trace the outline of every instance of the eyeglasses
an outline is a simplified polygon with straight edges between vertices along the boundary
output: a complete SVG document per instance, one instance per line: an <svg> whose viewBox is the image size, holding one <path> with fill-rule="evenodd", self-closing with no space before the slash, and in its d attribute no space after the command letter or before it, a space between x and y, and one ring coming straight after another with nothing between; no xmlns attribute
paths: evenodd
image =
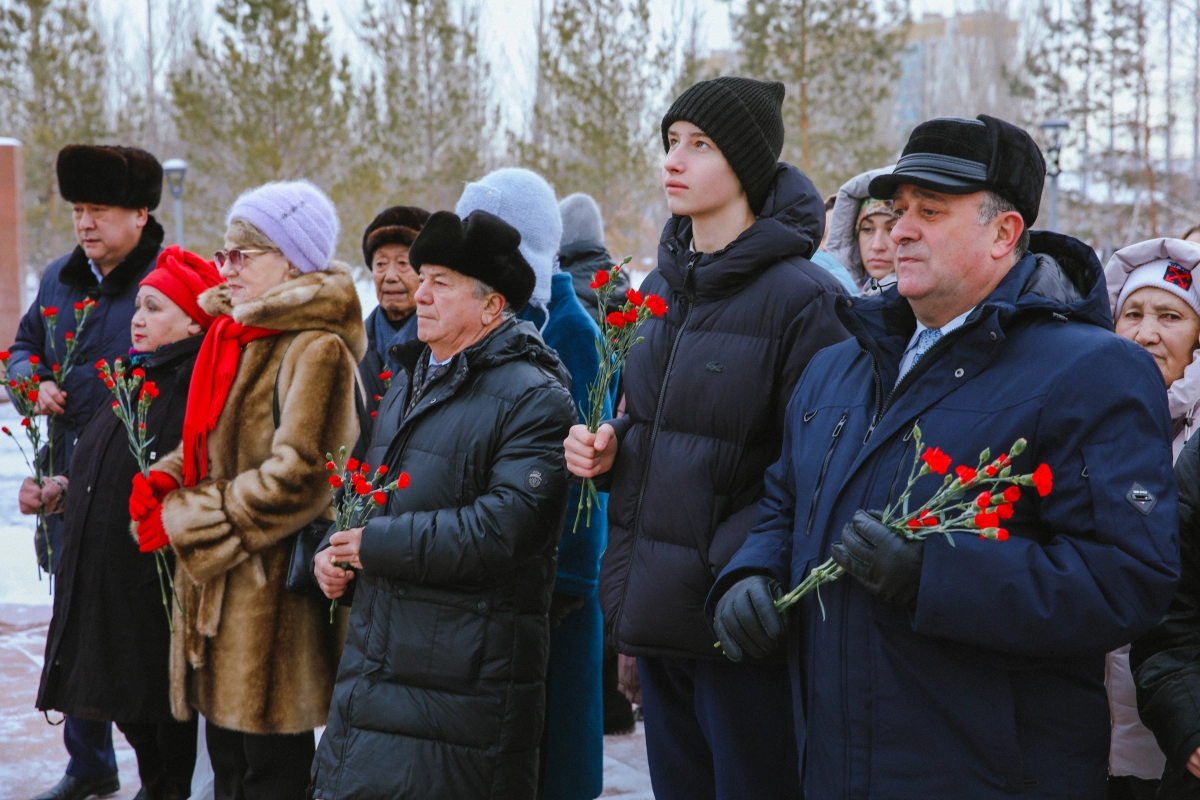
<svg viewBox="0 0 1200 800"><path fill-rule="evenodd" d="M215 259L219 268L224 268L227 263L236 272L240 272L251 257L255 255L276 251L269 249L246 249L232 248L228 250L220 250L215 253Z"/></svg>

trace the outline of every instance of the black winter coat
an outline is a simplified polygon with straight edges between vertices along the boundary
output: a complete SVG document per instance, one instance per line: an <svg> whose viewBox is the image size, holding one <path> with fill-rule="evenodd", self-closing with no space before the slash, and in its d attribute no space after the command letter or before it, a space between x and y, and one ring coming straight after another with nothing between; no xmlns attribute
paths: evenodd
<svg viewBox="0 0 1200 800"><path fill-rule="evenodd" d="M577 417L564 383L568 373L531 324L510 319L481 342L456 355L420 390L430 350L416 341L400 347L396 359L406 370L382 401L367 462L411 475L411 486L393 493L384 513L366 524L351 620L326 728L313 767L315 796L324 800L442 800L529 800L536 795L539 744L544 717L544 683L549 643L548 612L568 489L562 442Z"/></svg>
<svg viewBox="0 0 1200 800"><path fill-rule="evenodd" d="M834 311L843 286L825 270L807 261L822 237L824 203L810 180L795 168L782 163L759 220L717 254L690 253L691 220L677 215L668 222L660 242L658 269L645 279L640 291L664 297L668 313L643 325L644 342L633 347L623 374L627 414L613 423L621 443L611 475L609 544L601 567L600 594L608 637L627 655L721 658L703 613L705 598L718 574L746 538L764 493L763 473L780 455L784 412L799 377L815 352L849 337Z"/></svg>
<svg viewBox="0 0 1200 800"><path fill-rule="evenodd" d="M1174 467L1178 489L1181 574L1177 591L1164 618L1159 625L1132 644L1130 662L1137 688L1139 716L1154 735L1167 760L1158 800L1174 800L1178 798L1200 798L1200 782L1185 769L1188 758L1200 745L1200 437L1194 437L1187 442Z"/></svg>
<svg viewBox="0 0 1200 800"><path fill-rule="evenodd" d="M71 465L64 515L63 547L37 705L40 710L56 709L72 716L121 722L155 723L171 721L168 688L168 660L170 636L154 554L141 554L131 532L128 505L132 481L138 470L123 423L105 407L81 432ZM171 344L147 357L142 364L148 380L156 383L161 392L148 409L146 422L152 460L173 450L180 441L190 379L202 335Z"/></svg>
<svg viewBox="0 0 1200 800"><path fill-rule="evenodd" d="M561 249L558 255L561 269L571 275L573 288L577 297L587 313L593 320L598 320L597 310L598 304L596 293L590 286L597 271L611 269L616 263L602 242L589 240L576 242ZM627 271L623 268L617 275L613 284L614 290L605 313L618 310L626 301L625 294L629 286Z"/></svg>

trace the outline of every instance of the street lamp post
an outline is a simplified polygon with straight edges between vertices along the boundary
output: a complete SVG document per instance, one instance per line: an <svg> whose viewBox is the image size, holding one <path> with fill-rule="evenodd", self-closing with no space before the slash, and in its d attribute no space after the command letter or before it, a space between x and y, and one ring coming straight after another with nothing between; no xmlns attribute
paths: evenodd
<svg viewBox="0 0 1200 800"><path fill-rule="evenodd" d="M183 184L187 169L187 164L184 160L177 158L167 160L162 166L165 178L174 200L175 234L176 244L183 248L183 219L182 204Z"/></svg>
<svg viewBox="0 0 1200 800"><path fill-rule="evenodd" d="M1051 231L1057 231L1058 193L1058 178L1061 172L1060 163L1061 141L1063 132L1068 129L1069 125L1067 121L1059 119L1053 119L1043 122L1040 127L1049 135L1049 142L1046 154L1047 168L1047 174L1051 179L1049 195L1049 212L1047 229Z"/></svg>

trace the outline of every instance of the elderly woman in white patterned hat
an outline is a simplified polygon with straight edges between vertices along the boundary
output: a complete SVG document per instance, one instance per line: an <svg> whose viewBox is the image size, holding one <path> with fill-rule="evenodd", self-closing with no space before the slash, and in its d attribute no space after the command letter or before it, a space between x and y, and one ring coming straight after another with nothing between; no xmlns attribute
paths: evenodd
<svg viewBox="0 0 1200 800"><path fill-rule="evenodd" d="M1200 289L1192 272L1200 263L1200 243L1168 238L1143 241L1115 252L1104 270L1117 334L1142 346L1153 356L1164 377L1174 430L1173 455L1177 459L1194 428L1197 409L1200 405ZM1105 668L1113 730L1110 751L1110 782L1127 783L1141 791L1152 791L1163 771L1166 760L1155 739L1139 719L1134 684L1129 665L1129 645L1110 654Z"/></svg>

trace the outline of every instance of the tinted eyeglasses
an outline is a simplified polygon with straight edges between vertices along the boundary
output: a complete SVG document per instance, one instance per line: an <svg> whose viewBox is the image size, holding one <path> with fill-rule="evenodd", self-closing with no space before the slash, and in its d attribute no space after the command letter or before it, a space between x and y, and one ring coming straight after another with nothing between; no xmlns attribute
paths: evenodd
<svg viewBox="0 0 1200 800"><path fill-rule="evenodd" d="M248 249L232 248L228 250L220 250L215 253L215 259L219 268L224 268L227 263L236 272L240 272L248 261L254 256L260 254L275 251L268 249Z"/></svg>

